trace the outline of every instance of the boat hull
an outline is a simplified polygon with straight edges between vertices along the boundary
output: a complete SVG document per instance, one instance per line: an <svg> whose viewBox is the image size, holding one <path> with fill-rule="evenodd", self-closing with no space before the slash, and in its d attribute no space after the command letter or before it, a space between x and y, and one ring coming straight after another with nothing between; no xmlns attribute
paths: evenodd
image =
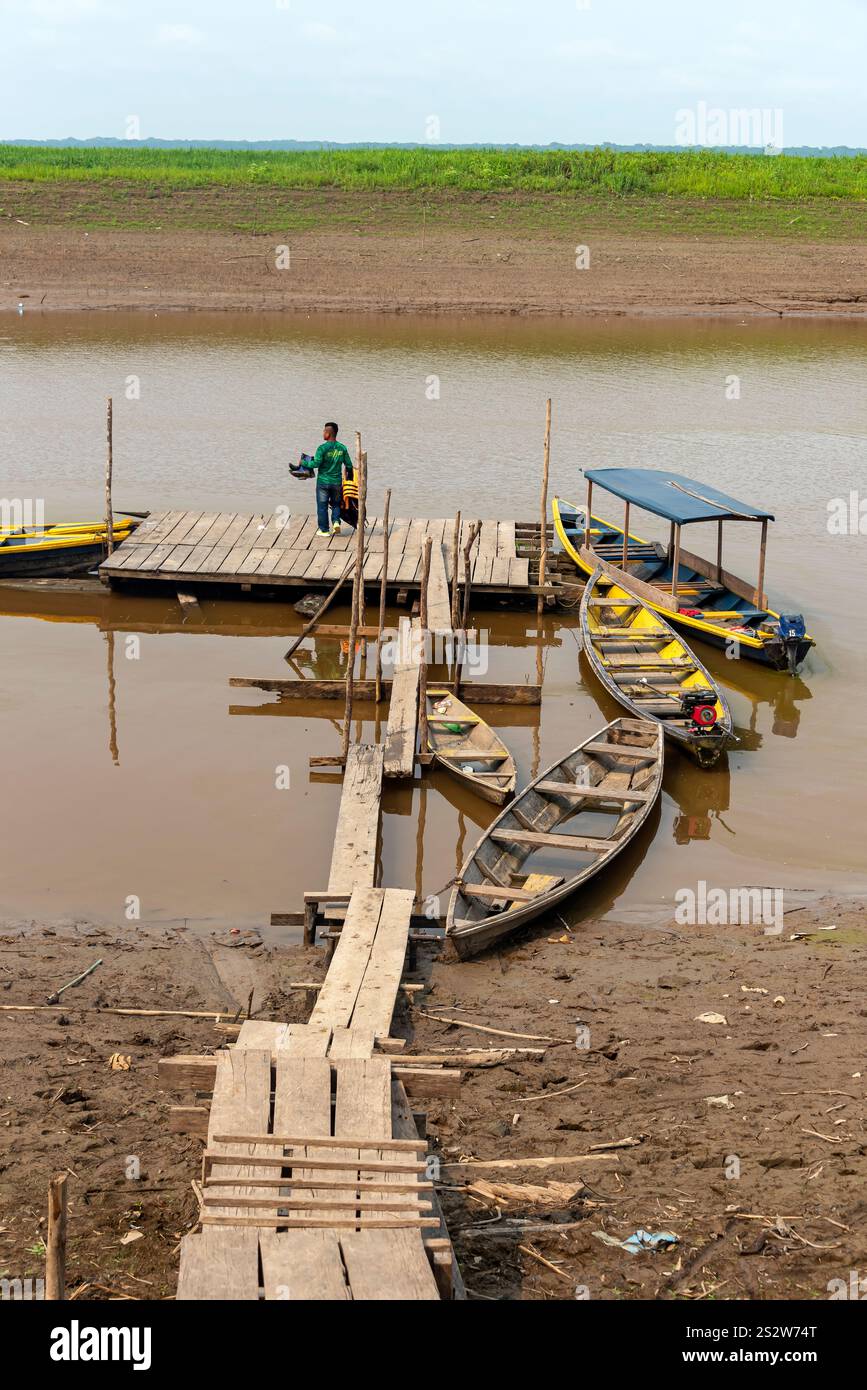
<svg viewBox="0 0 867 1390"><path fill-rule="evenodd" d="M47 546L43 548L32 546L11 548L5 553L0 547L0 579L56 577L69 577L85 573L96 568L105 557L106 551L104 542L69 546Z"/></svg>
<svg viewBox="0 0 867 1390"><path fill-rule="evenodd" d="M558 906L605 869L636 836L658 798L661 788L664 756L662 731L658 724L643 720L618 719L585 739L582 744L534 778L511 805L505 808L487 829L466 860L451 895L447 915L446 933L449 946L461 959L468 959ZM562 771L567 775L587 757L604 773L618 770L600 762L599 753L583 753L586 747L604 740L612 733L611 754L604 750L601 756L622 757L625 748L633 755L645 752L644 762L650 776L647 786L636 790L637 809L627 813L628 788L615 798L623 804L614 833L622 825L623 831L595 861L581 867L578 872L559 879L529 901L519 902L507 911L494 912L475 919L457 919L458 906L471 902L473 893L464 890L485 886L489 880L480 868L481 852L487 843L508 843L507 836L517 833L513 827L503 825L506 818L517 820L518 826L528 824L520 808L539 794L535 789ZM567 824L571 813L567 808L551 825ZM498 879L507 897L510 886ZM533 852L530 848L519 867ZM591 789L600 784L587 782ZM469 877L478 872L478 880Z"/></svg>
<svg viewBox="0 0 867 1390"><path fill-rule="evenodd" d="M485 721L448 690L435 688L428 691L428 751L433 753L436 765L448 773L454 780L491 804L502 806L514 794L516 783L516 769L514 759L506 746ZM461 756L467 764L480 759L482 766L476 770L465 770L460 763ZM459 731L449 731L449 725L458 726Z"/></svg>
<svg viewBox="0 0 867 1390"><path fill-rule="evenodd" d="M673 723L644 709L626 693L616 679L618 665L606 665L598 645L607 639L597 629L608 625L596 622L590 611L591 601L601 597L603 573L598 569L586 584L580 611L583 647L586 658L599 682L615 700L637 718L651 720L661 726L667 738L702 767L713 767L733 740L733 721L728 703L718 684L688 646L678 638L673 626L624 587L612 584L606 590L610 596L608 607L613 610L630 604L629 617L633 623L641 619L652 620L652 626L639 627L623 624L623 636L632 635L636 645L655 639L658 631L671 649L666 658L659 654L655 678L651 673L648 683L666 680L666 667L658 663L668 660L668 679L676 678L683 667L674 664L685 657L690 661L689 682L681 685L677 693L684 694L691 687L712 690L716 698L717 722L709 732ZM635 669L641 669L641 657L635 655ZM635 603L639 602L643 605L636 612ZM622 649L618 648L616 655L622 655ZM618 606L618 597L624 602Z"/></svg>
<svg viewBox="0 0 867 1390"><path fill-rule="evenodd" d="M708 618L696 618L648 598L647 606L662 617L679 632L693 639L699 639L721 650L730 650L736 641L738 655L778 671L795 671L816 643L809 635L787 648L781 637L761 636L751 637L724 624L714 622ZM553 504L553 514L556 533L565 551L579 570L588 577L592 575L598 563L602 563L607 573L629 588L635 577L602 557L596 555L591 544L589 556L576 534L570 535L569 520L579 510L555 497ZM610 535L622 539L623 529L594 515L592 523ZM647 543L630 532L629 546L646 550ZM771 619L778 620L780 614L769 608L766 612Z"/></svg>

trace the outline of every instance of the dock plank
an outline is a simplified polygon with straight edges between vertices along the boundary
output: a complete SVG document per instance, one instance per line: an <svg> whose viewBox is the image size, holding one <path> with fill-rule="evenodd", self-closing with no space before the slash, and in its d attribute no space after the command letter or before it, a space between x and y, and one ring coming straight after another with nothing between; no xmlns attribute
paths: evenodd
<svg viewBox="0 0 867 1390"><path fill-rule="evenodd" d="M446 569L442 543L439 541L432 545L428 589L428 630L436 635L447 635L451 633L450 599L446 575Z"/></svg>
<svg viewBox="0 0 867 1390"><path fill-rule="evenodd" d="M392 1017L404 967L414 898L413 890L387 889L384 893L382 908L373 946L352 1016L352 1029L371 1029L375 1037L388 1037L390 1030Z"/></svg>
<svg viewBox="0 0 867 1390"><path fill-rule="evenodd" d="M201 1233L187 1236L182 1243L177 1298L181 1300L197 1299L258 1298L258 1240L255 1228L204 1227ZM239 1146L219 1144L210 1137L217 1134L264 1134L268 1132L271 1085L271 1056L269 1051L246 1048L236 1048L218 1054L214 1089L209 1122L209 1146L218 1152L237 1152ZM254 1160L259 1150L256 1145L241 1146L252 1161L248 1164L226 1165L221 1168L221 1178L238 1178L238 1185L225 1189L226 1205L218 1209L221 1214L246 1216L245 1208L232 1207L232 1197L255 1196L256 1189L244 1184L244 1178L267 1176L269 1170L256 1167Z"/></svg>
<svg viewBox="0 0 867 1390"><path fill-rule="evenodd" d="M353 891L334 955L310 1016L310 1023L328 1026L332 1028L347 1028L350 1023L373 946L382 909L385 889L359 887Z"/></svg>
<svg viewBox="0 0 867 1390"><path fill-rule="evenodd" d="M351 891L360 885L372 887L375 879L380 817L380 804L383 769L383 746L355 745L350 748L346 766L328 885L332 892Z"/></svg>
<svg viewBox="0 0 867 1390"><path fill-rule="evenodd" d="M420 654L415 645L407 641L409 626L407 620L402 618L400 630L400 650L408 653L408 659L397 664L393 676L384 746L383 772L386 777L406 777L413 776L417 736L418 696L420 677Z"/></svg>
<svg viewBox="0 0 867 1390"><path fill-rule="evenodd" d="M412 1300L438 1301L439 1293L426 1255L420 1229L359 1230L341 1235L341 1247L353 1301ZM374 1057L366 1059L349 1059L336 1064L337 1078L335 1117L335 1135L345 1134L374 1139L392 1135L391 1069L387 1058ZM382 1154L382 1147L360 1149L360 1158L375 1162Z"/></svg>
<svg viewBox="0 0 867 1390"><path fill-rule="evenodd" d="M230 526L238 515L234 513L219 513L206 533L201 537L201 541L213 546L219 543Z"/></svg>

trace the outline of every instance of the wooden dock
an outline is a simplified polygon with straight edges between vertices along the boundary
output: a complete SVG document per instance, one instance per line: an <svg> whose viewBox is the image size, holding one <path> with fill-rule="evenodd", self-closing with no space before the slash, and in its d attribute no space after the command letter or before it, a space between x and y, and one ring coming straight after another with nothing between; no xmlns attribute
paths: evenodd
<svg viewBox="0 0 867 1390"><path fill-rule="evenodd" d="M202 585L223 585L265 589L331 587L351 562L355 531L345 526L339 535L318 537L315 517L299 514L283 519L265 514L239 514L176 510L151 513L99 567L100 578L113 586L163 582L186 591ZM411 591L419 587L424 543L429 536L433 543L429 588L430 628L434 633L450 629L447 585L451 582L454 519L394 519L389 522L388 584ZM494 594L529 597L538 579L538 524L483 519L472 563L472 588ZM363 579L366 584L379 584L382 575L384 534L382 517L367 517ZM460 543L464 545L471 527L464 521Z"/></svg>

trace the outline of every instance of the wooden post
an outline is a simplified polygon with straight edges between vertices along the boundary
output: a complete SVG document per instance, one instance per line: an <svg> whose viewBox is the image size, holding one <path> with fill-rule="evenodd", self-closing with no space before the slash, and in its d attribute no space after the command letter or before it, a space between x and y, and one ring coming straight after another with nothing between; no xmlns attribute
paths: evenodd
<svg viewBox="0 0 867 1390"><path fill-rule="evenodd" d="M552 400L548 398L546 404L546 421L543 448L543 472L540 505L540 543L541 547L538 582L540 589L537 602L537 616L541 618L544 606L544 596L542 592L546 579L547 549L547 502L550 456L550 447Z"/></svg>
<svg viewBox="0 0 867 1390"><path fill-rule="evenodd" d="M113 531L112 488L113 454L113 403L110 396L107 400L107 417L106 421L107 441L107 450L105 480L105 511L107 555L111 554L114 548Z"/></svg>
<svg viewBox="0 0 867 1390"><path fill-rule="evenodd" d="M378 706L382 698L382 638L385 616L387 576L389 552L389 521L391 489L386 490L383 519L384 536L383 541L383 559L380 589L380 596L375 679L375 701Z"/></svg>
<svg viewBox="0 0 867 1390"><path fill-rule="evenodd" d="M590 547L590 540L591 522L593 485L592 480L588 480L587 503L587 509L585 521L585 528L584 543L585 547Z"/></svg>
<svg viewBox="0 0 867 1390"><path fill-rule="evenodd" d="M48 1191L48 1225L46 1247L46 1265L45 1296L46 1300L60 1301L65 1299L66 1246L67 1228L67 1174L63 1173L51 1179Z"/></svg>
<svg viewBox="0 0 867 1390"><path fill-rule="evenodd" d="M717 549L717 581L721 583L722 577L722 564L723 542L723 520L718 520L718 526Z"/></svg>
<svg viewBox="0 0 867 1390"><path fill-rule="evenodd" d="M463 660L463 652L467 637L469 622L471 587L471 574L470 553L481 528L481 519L471 525L469 536L464 549L464 579L463 612L461 620L461 629L458 639L458 650L456 655L453 686L453 693L459 698Z"/></svg>
<svg viewBox="0 0 867 1390"><path fill-rule="evenodd" d="M768 527L768 522L766 517L761 524L761 535L758 579L754 603L757 608L765 608L763 591L765 570Z"/></svg>
<svg viewBox="0 0 867 1390"><path fill-rule="evenodd" d="M366 471L360 447L360 435L357 433L358 499L358 520L356 540L356 552L349 640L349 646L342 748L342 757L344 766L348 756L351 728L355 658L355 648L359 623L359 593L363 588L363 576L365 533L366 491Z"/></svg>
<svg viewBox="0 0 867 1390"><path fill-rule="evenodd" d="M428 720L427 715L427 659L429 635L427 630L428 620L428 588L432 542L429 535L424 544L420 590L419 613L421 649L419 684L419 748L422 753L427 753Z"/></svg>
<svg viewBox="0 0 867 1390"><path fill-rule="evenodd" d="M630 515L631 505L629 501L625 501L623 542L622 557L622 568L627 571L628 561Z"/></svg>
<svg viewBox="0 0 867 1390"><path fill-rule="evenodd" d="M681 537L681 527L678 525L674 527L674 545L672 563L672 582L671 591L674 608L676 606L677 595L678 587L678 574L680 559Z"/></svg>
<svg viewBox="0 0 867 1390"><path fill-rule="evenodd" d="M362 439L360 431L356 431L355 438L355 453L356 475L359 486L359 530L363 530L363 525L361 511L361 498L362 474L366 472L365 465L366 459L362 449ZM360 626L364 626L364 616L365 610L363 577L357 596L358 612L358 622Z"/></svg>
<svg viewBox="0 0 867 1390"><path fill-rule="evenodd" d="M459 605L459 582L458 575L461 522L461 514L459 510L455 516L452 550L452 579L451 602L451 625L454 633L458 628L460 620Z"/></svg>

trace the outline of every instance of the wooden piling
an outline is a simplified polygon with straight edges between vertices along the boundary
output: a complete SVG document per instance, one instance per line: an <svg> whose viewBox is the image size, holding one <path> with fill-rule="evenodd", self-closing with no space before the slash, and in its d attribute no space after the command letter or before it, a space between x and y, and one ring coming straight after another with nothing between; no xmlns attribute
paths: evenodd
<svg viewBox="0 0 867 1390"><path fill-rule="evenodd" d="M350 631L342 748L342 756L344 767L348 754L350 741L356 643L360 608L359 593L363 591L363 576L365 537L366 491L366 469L360 447L360 434L357 434L358 520L356 539L356 551Z"/></svg>
<svg viewBox="0 0 867 1390"><path fill-rule="evenodd" d="M419 614L421 651L419 683L419 750L423 753L427 753L428 733L427 704L427 675L429 642L428 623L428 588L432 543L432 539L428 535L424 544L420 590Z"/></svg>
<svg viewBox="0 0 867 1390"><path fill-rule="evenodd" d="M452 551L452 578L451 601L451 625L454 633L458 628L460 620L459 572L459 567L461 520L461 512L457 511L454 524Z"/></svg>
<svg viewBox="0 0 867 1390"><path fill-rule="evenodd" d="M389 553L389 521L391 490L387 489L385 497L383 520L383 560L381 577L376 659L375 686L375 699L377 706L382 700L382 642L385 617L387 578Z"/></svg>
<svg viewBox="0 0 867 1390"><path fill-rule="evenodd" d="M539 591L537 603L537 613L540 619L545 605L543 590L546 579L547 549L547 502L549 473L552 400L548 397L546 405L546 421L543 450L543 472L540 505L540 540L541 550L539 564Z"/></svg>
<svg viewBox="0 0 867 1390"><path fill-rule="evenodd" d="M457 637L458 650L456 654L453 687L453 693L459 698L463 661L463 652L469 628L469 623L471 588L471 572L470 555L474 544L481 530L481 519L472 524L467 542L464 548L464 578L463 611L461 622L461 630Z"/></svg>
<svg viewBox="0 0 867 1390"><path fill-rule="evenodd" d="M65 1299L66 1248L67 1236L67 1174L63 1173L51 1179L48 1191L48 1224L46 1244L46 1263L45 1296L46 1300L61 1301Z"/></svg>
<svg viewBox="0 0 867 1390"><path fill-rule="evenodd" d="M107 417L106 421L107 447L105 482L105 512L107 557L114 551L113 527L112 488L113 456L113 402L111 396L107 400Z"/></svg>
<svg viewBox="0 0 867 1390"><path fill-rule="evenodd" d="M356 474L359 484L359 518L358 523L359 531L364 532L364 522L361 511L361 485L362 475L365 475L365 487L366 485L366 455L362 449L362 437L360 432L356 430L355 441L355 456ZM358 615L358 626L364 626L365 620L365 603L363 576L359 588L357 597Z"/></svg>

